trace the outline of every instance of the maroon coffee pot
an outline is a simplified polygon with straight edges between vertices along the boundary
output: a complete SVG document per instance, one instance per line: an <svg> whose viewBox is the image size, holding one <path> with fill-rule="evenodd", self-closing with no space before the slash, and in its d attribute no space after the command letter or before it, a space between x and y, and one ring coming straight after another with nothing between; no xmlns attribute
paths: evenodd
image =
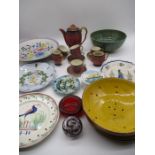
<svg viewBox="0 0 155 155"><path fill-rule="evenodd" d="M69 47L73 47L72 46L77 44L80 45L86 40L87 33L87 29L88 28L84 27L79 28L73 24L68 28L67 27L67 31L63 30L64 29L59 29L62 33L64 37L66 43ZM83 41L82 40L82 30L86 32L85 33Z"/></svg>

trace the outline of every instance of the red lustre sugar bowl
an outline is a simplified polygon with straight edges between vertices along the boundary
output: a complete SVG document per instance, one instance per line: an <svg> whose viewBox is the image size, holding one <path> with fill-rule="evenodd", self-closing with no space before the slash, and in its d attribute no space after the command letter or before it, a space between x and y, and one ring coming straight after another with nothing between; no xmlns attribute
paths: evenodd
<svg viewBox="0 0 155 155"><path fill-rule="evenodd" d="M62 63L63 58L63 54L60 52L62 51L56 50L54 52L53 50L52 56L51 54L52 60L53 60L55 65L61 65Z"/></svg>
<svg viewBox="0 0 155 155"><path fill-rule="evenodd" d="M63 98L61 100L59 104L59 109L61 113L62 114L66 116L69 116L74 115L78 116L82 115L82 101L80 97L73 95L68 95Z"/></svg>

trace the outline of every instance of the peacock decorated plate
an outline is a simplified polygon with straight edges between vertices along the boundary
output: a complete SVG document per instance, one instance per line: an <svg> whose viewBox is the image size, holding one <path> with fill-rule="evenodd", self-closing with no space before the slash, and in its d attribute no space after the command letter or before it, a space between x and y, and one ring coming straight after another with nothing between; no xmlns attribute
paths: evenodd
<svg viewBox="0 0 155 155"><path fill-rule="evenodd" d="M19 148L26 148L34 145L40 142L48 136L55 128L59 118L59 110L57 105L53 98L47 95L38 93L28 93L30 94L25 94L19 97L19 104L20 102L19 109Z"/></svg>
<svg viewBox="0 0 155 155"><path fill-rule="evenodd" d="M40 60L46 58L52 54L52 51L58 47L58 42L53 39L32 39L34 40L30 40L25 42L20 43L19 48L19 60L22 61L26 62Z"/></svg>
<svg viewBox="0 0 155 155"><path fill-rule="evenodd" d="M124 79L131 81L133 81L134 83L135 79L135 67L134 63L126 61L120 60L116 60L108 62L107 63L102 65L101 69L101 73L102 73L104 77L114 77Z"/></svg>
<svg viewBox="0 0 155 155"><path fill-rule="evenodd" d="M19 88L20 92L29 92L39 90L45 87L53 80L54 80L55 76L55 70L52 64L45 63L41 63L37 62L39 63L33 63L24 65L20 67L19 72Z"/></svg>
<svg viewBox="0 0 155 155"><path fill-rule="evenodd" d="M65 75L63 76L62 76L56 79L53 83L53 87L56 93L60 94L65 95L71 94L75 92L79 89L80 89L80 83L79 79L69 75Z"/></svg>

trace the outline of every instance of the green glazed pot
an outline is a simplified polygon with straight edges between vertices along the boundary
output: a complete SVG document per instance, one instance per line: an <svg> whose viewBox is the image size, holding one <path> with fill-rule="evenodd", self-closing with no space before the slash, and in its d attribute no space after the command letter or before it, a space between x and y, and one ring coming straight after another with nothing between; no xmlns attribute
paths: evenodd
<svg viewBox="0 0 155 155"><path fill-rule="evenodd" d="M94 45L100 47L106 52L111 53L115 51L117 49L121 47L121 46L124 42L127 36L124 32L118 30L110 29L105 29L103 30L99 30L91 33L91 39Z"/></svg>

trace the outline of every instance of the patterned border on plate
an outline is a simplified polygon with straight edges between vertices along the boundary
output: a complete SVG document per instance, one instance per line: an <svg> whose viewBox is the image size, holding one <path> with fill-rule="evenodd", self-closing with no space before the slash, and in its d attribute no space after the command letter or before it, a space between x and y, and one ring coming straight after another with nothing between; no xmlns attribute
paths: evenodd
<svg viewBox="0 0 155 155"><path fill-rule="evenodd" d="M25 62L29 62L39 60L46 58L52 54L52 50L57 48L59 44L58 43L57 41L51 38L52 39L36 39L28 40L24 42L20 43L19 48L19 60Z"/></svg>
<svg viewBox="0 0 155 155"><path fill-rule="evenodd" d="M75 92L79 89L80 89L80 83L79 79L69 75L66 75L58 77L55 81L54 80L52 85L54 89L54 90L56 93L66 95L71 94ZM62 79L62 81L65 77L69 77L74 79L74 82L76 82L74 86L76 86L72 89L70 89L70 92L66 91L61 91L57 86L58 82Z"/></svg>
<svg viewBox="0 0 155 155"><path fill-rule="evenodd" d="M55 74L56 72L54 66L51 64L46 63L42 62L37 62L35 63L27 64L20 66L20 70L22 71L18 72L23 75L21 77L20 75L19 82L20 86L19 88L20 92L27 92L36 91L44 88L49 85L52 81L53 80L55 80ZM33 71L35 71L36 69L37 74L39 74L42 78L40 82L42 83L38 84L35 84L36 79L35 75L32 80L31 78L31 83L34 83L34 85L30 85L30 83L26 85L23 85L24 81L25 83L26 77L27 77L31 75ZM29 69L29 72L24 73L24 69ZM46 71L43 70L47 69L46 70Z"/></svg>
<svg viewBox="0 0 155 155"><path fill-rule="evenodd" d="M128 75L126 75L124 76L122 72L120 71L122 70L118 70L118 72L119 72L117 76L116 76L114 72L112 72L110 76L107 76L106 73L103 73L103 69L107 67L109 66L107 65L111 65L109 64L115 62L120 62L121 63L122 61L122 65L123 67L123 63L129 64L133 66L134 69L135 65L133 62L131 62L123 60L114 60L107 62L107 63L102 65L100 71L103 75L103 76L108 77L114 77L119 78L126 79L130 81L133 81L134 83L135 76L135 72L134 74L135 70L135 69L130 73L128 70ZM108 70L109 68L106 69Z"/></svg>
<svg viewBox="0 0 155 155"><path fill-rule="evenodd" d="M23 129L19 131L20 136L25 136L24 139L25 137L24 141L20 142L19 143L19 148L26 148L34 145L40 142L48 136L55 128L58 122L60 113L59 114L59 109L54 99L51 97L45 94L39 93L33 92L35 93L29 93L22 95L19 97L20 105L29 104L27 103L29 99L34 98L34 102L37 98L37 96L38 94L41 98L42 96L42 101L46 101L44 100L47 99L47 103L40 103L43 104L47 104L51 112L50 115L48 112L48 117L55 120L49 120L48 124L46 119L46 122L45 129L40 130L36 133L33 133L33 131L31 135L31 131L26 129ZM56 112L54 117L52 116L55 114L51 111L54 110ZM56 108L54 109L53 110L53 105ZM29 142L31 143L26 143ZM23 101L22 99L23 97ZM31 101L33 101L32 99ZM22 134L21 132L22 130ZM51 114L51 117L50 116ZM24 131L26 132L23 132Z"/></svg>

